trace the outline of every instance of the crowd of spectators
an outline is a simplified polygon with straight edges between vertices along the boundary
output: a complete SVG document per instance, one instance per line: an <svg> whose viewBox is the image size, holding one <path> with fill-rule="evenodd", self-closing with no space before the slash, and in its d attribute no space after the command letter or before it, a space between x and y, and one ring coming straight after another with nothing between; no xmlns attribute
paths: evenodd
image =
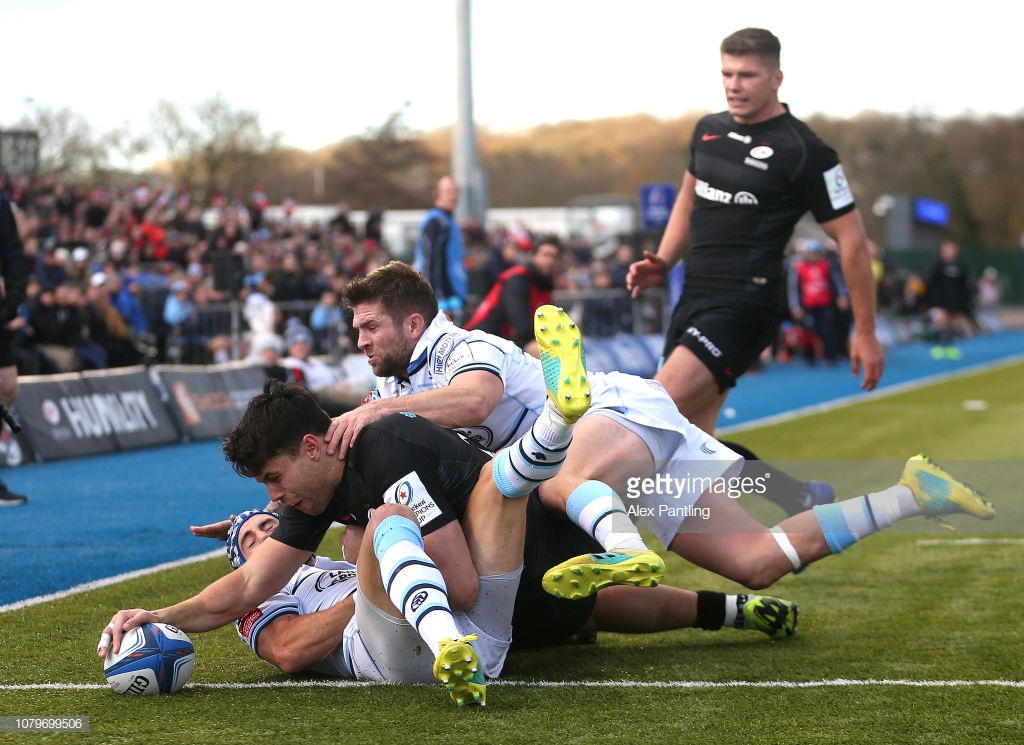
<svg viewBox="0 0 1024 745"><path fill-rule="evenodd" d="M311 354L337 356L352 350L354 342L337 299L348 281L391 259L389 248L381 241L382 209L369 210L365 225L355 225L343 203L334 218L324 224L296 222L286 202L283 219L269 220L266 190L258 183L248 196L217 193L202 201L187 188L140 179L127 183L72 184L47 174L37 179L0 175L0 189L18 207L19 227L33 270L28 297L22 309L17 350L20 374L50 374L154 362L213 363L286 352L284 338L288 320L297 318L312 334ZM471 224L463 226L471 299L480 300L503 268L525 261L540 238L521 225L503 226L487 232ZM596 260L586 241L561 239L563 258L556 285L558 290L624 287L624 263L620 259ZM587 306L595 320L595 335L631 331L628 309L623 312L620 299L619 317L603 308L603 300Z"/></svg>
<svg viewBox="0 0 1024 745"><path fill-rule="evenodd" d="M371 210L365 226L355 226L344 204L327 224L302 224L292 219L287 199L282 220L267 219L268 200L263 185L256 185L248 196L216 193L202 202L186 187L137 180L127 185L65 183L47 174L35 180L0 174L0 190L18 206L20 230L33 270L26 301L20 312L17 355L20 374L49 374L162 361L199 363L286 356L285 332L292 318L309 331L311 354L337 356L353 350L354 341L337 299L348 281L392 259L381 237L382 210ZM658 318L633 319L634 305L624 294L626 271L639 252L626 242L616 250L598 252L583 239L534 235L523 225L500 226L488 231L472 223L462 225L470 297L479 302L507 268L524 263L540 241L556 240L562 252L554 292L579 291L582 298L575 309L591 336L660 331ZM887 267L880 251L876 254L878 299L883 313L920 320L927 327L928 289L921 274ZM241 308L240 318L225 309ZM790 343L782 337L779 350Z"/></svg>
<svg viewBox="0 0 1024 745"><path fill-rule="evenodd" d="M1002 302L1002 288L998 271L989 265L974 282L965 264L957 259L958 250L954 241L943 241L929 270L920 271L888 258L883 247L875 241L869 240L878 309L878 333L886 347L912 341L933 342L931 353L934 358L958 359L960 353L954 342L976 334L1002 331L998 311ZM812 239L794 241L794 251L788 263L790 274L790 319L782 325L779 340L764 356L779 363L800 358L812 365L824 361L827 365L847 357L843 342L848 338L851 321L848 302L834 243Z"/></svg>
<svg viewBox="0 0 1024 745"><path fill-rule="evenodd" d="M246 199L215 194L207 203L199 203L186 187L152 186L142 179L129 186L65 184L47 175L34 181L14 176L0 178L0 188L18 207L19 228L34 272L24 307L18 346L21 374L79 371L161 360L204 363L246 357L253 332L270 331L281 335L288 317L296 316L315 327L315 353L334 354L348 344L336 297L350 277L360 275L391 258L374 233L368 238L343 219L324 226L268 221L263 214L268 202L260 186ZM245 309L240 348L229 315L222 309L233 300ZM272 311L266 321L259 314L260 305Z"/></svg>

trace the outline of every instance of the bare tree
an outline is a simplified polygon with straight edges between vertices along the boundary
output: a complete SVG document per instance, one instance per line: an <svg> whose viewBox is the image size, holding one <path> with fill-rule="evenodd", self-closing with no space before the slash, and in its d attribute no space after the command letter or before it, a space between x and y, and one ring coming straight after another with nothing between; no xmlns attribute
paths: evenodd
<svg viewBox="0 0 1024 745"><path fill-rule="evenodd" d="M331 195L340 200L344 199L357 208L367 208L374 205L385 205L392 209L424 207L441 161L421 140L410 133L403 122L404 109L393 113L379 128L368 130L363 136L345 140L336 147L331 165L326 173Z"/></svg>
<svg viewBox="0 0 1024 745"><path fill-rule="evenodd" d="M93 172L105 165L107 150L101 139L96 137L92 128L84 117L67 107L57 110L28 101L29 109L17 124L19 128L38 132L40 144L40 171L53 173L59 176L73 175L80 176Z"/></svg>
<svg viewBox="0 0 1024 745"><path fill-rule="evenodd" d="M278 146L280 134L263 134L257 112L233 109L219 92L197 105L190 111L184 111L176 104L164 98L150 116L156 135L167 151L172 177L178 182L210 193L215 190L240 191L249 188L261 178L261 170Z"/></svg>
<svg viewBox="0 0 1024 745"><path fill-rule="evenodd" d="M122 126L104 134L99 139L99 143L105 153L116 153L120 156L125 168L130 172L135 171L135 160L150 151L152 147L152 137L149 133L134 134L126 121Z"/></svg>

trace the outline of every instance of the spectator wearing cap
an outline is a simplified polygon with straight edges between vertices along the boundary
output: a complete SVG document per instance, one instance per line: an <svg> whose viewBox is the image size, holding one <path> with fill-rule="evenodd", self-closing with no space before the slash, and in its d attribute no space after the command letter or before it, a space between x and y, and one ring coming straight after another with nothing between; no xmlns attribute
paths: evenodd
<svg viewBox="0 0 1024 745"><path fill-rule="evenodd" d="M188 284L183 278L172 281L164 307L163 318L168 325L173 326L181 324L196 315L196 308L190 298L190 289Z"/></svg>
<svg viewBox="0 0 1024 745"><path fill-rule="evenodd" d="M169 293L165 301L162 318L170 330L167 342L167 354L171 360L180 362L204 359L206 354L206 344L200 333L198 311L191 297L190 287L184 279L176 279L171 283Z"/></svg>
<svg viewBox="0 0 1024 745"><path fill-rule="evenodd" d="M85 284L90 280L93 274L92 267L90 263L90 250L84 246L78 246L72 250L70 255L71 263L67 273L69 280Z"/></svg>
<svg viewBox="0 0 1024 745"><path fill-rule="evenodd" d="M249 365L262 367L267 377L271 377L287 383L290 379L289 373L280 362L284 344L283 339L278 334L271 332L260 332L252 335L249 346L249 351L243 361Z"/></svg>
<svg viewBox="0 0 1024 745"><path fill-rule="evenodd" d="M286 356L280 363L288 371L291 379L305 387L316 396L321 406L332 416L336 416L359 405L365 397L367 391L355 390L346 382L340 368L332 366L312 356L313 334L308 327L299 323L293 323L285 330L285 342Z"/></svg>
<svg viewBox="0 0 1024 745"><path fill-rule="evenodd" d="M134 334L132 330L112 303L108 288L108 275L103 272L96 272L91 276L87 293L87 303L84 308L84 317L89 330L89 338L104 349L107 367L121 367L139 364L143 358L142 351L134 344Z"/></svg>

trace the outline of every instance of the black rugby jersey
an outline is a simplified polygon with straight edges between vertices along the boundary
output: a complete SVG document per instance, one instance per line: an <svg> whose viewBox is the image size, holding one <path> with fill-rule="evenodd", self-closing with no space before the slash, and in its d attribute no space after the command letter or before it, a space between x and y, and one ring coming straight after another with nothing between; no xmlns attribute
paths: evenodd
<svg viewBox="0 0 1024 745"><path fill-rule="evenodd" d="M290 507L285 508L272 538L295 548L315 551L333 521L365 527L373 510L386 502L407 504L416 514L422 533L426 535L462 517L470 494L477 482L481 468L490 461L491 455L451 431L411 414L392 414L364 428L348 454L342 479L327 509L319 515L311 516Z"/></svg>
<svg viewBox="0 0 1024 745"><path fill-rule="evenodd" d="M781 302L785 279L783 252L800 217L809 209L818 222L827 222L853 210L855 205L836 153L818 137L808 126L788 113L784 114L754 125L739 124L726 112L704 116L696 125L691 142L691 157L688 170L696 178L696 193L690 221L691 243L686 258L685 290L699 292L752 291L771 301Z"/></svg>

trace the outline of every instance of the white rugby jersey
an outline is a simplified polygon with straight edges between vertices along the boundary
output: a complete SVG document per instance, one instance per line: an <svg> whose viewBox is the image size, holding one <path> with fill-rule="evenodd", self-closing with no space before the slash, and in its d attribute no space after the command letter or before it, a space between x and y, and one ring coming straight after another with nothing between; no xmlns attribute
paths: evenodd
<svg viewBox="0 0 1024 745"><path fill-rule="evenodd" d="M356 573L354 564L317 556L315 566L304 565L298 569L286 586L278 593L236 621L236 628L243 641L256 653L259 634L271 621L284 615L305 615L329 608L353 594L357 588ZM346 664L343 649L345 643L339 643L335 650L324 660L308 669L313 672L340 677L354 677L353 673ZM354 616L345 629L355 626Z"/></svg>
<svg viewBox="0 0 1024 745"><path fill-rule="evenodd" d="M526 354L511 341L479 331L467 331L451 323L443 313L438 313L414 349L407 377L378 378L372 399L395 398L447 386L458 374L473 370L489 371L501 378L505 389L502 400L480 425L455 430L488 450L496 451L519 438L530 428L544 406L546 391L540 360ZM591 407L588 414L613 413L619 418L643 427L651 427L677 434L688 432L692 425L680 415L664 388L657 382L617 372L604 373L592 371L588 373L592 392ZM675 447L669 446L666 452L658 457L671 458Z"/></svg>
<svg viewBox="0 0 1024 745"><path fill-rule="evenodd" d="M415 346L407 377L377 378L373 399L398 397L445 387L460 373L475 370L484 370L500 377L505 387L505 393L500 403L481 425L456 429L459 433L488 450L497 450L518 438L528 430L544 405L545 389L539 361L527 355L511 341L478 331L467 331L451 323L440 311Z"/></svg>

